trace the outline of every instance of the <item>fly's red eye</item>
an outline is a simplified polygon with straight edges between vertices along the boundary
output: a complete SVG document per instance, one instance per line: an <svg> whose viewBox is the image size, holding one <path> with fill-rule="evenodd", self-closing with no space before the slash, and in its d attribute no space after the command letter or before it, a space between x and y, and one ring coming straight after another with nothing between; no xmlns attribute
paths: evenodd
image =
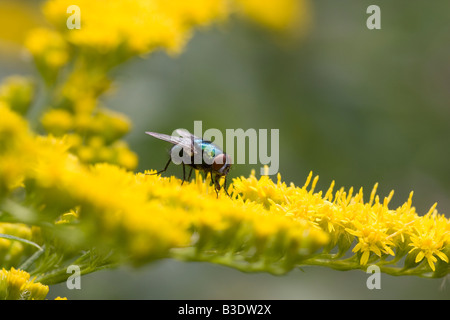
<svg viewBox="0 0 450 320"><path fill-rule="evenodd" d="M226 162L230 167L232 163L232 160L230 156L228 155L226 155Z"/></svg>
<svg viewBox="0 0 450 320"><path fill-rule="evenodd" d="M228 155L224 154L220 154L214 158L214 160L212 164L212 167L215 172L220 175L227 175L231 165L231 159Z"/></svg>
<svg viewBox="0 0 450 320"><path fill-rule="evenodd" d="M213 170L218 171L226 164L226 160L227 160L225 155L223 154L222 154L215 157L213 162L212 164Z"/></svg>

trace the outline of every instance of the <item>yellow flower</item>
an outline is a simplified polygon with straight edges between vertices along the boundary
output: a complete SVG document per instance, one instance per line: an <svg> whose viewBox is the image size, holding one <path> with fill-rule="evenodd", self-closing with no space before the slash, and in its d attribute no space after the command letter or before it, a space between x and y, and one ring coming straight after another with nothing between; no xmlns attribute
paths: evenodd
<svg viewBox="0 0 450 320"><path fill-rule="evenodd" d="M29 33L25 41L25 45L32 55L47 66L51 68L58 68L62 66L67 62L69 57L66 44L64 40L59 33L45 28L36 28Z"/></svg>
<svg viewBox="0 0 450 320"><path fill-rule="evenodd" d="M129 119L124 114L116 112L103 108L97 112L90 122L90 132L97 134L102 135L104 140L108 143L116 140L120 138L124 135L130 130L131 124Z"/></svg>
<svg viewBox="0 0 450 320"><path fill-rule="evenodd" d="M7 271L4 267L0 272L0 299L5 300L43 300L47 295L49 290L48 286L43 285L38 282L34 282L34 279L30 280L30 274L22 270L16 270L14 267Z"/></svg>
<svg viewBox="0 0 450 320"><path fill-rule="evenodd" d="M46 84L49 86L53 85L56 81L61 70L70 59L69 49L65 40L58 32L45 28L37 28L31 30L28 34L25 40L25 46L31 54L35 63L36 67Z"/></svg>
<svg viewBox="0 0 450 320"><path fill-rule="evenodd" d="M58 224L69 224L77 220L79 217L78 210L80 209L74 210L76 209L72 209L68 212L63 214L55 223Z"/></svg>
<svg viewBox="0 0 450 320"><path fill-rule="evenodd" d="M82 18L82 28L73 32L67 32L66 23L66 11L68 6L75 3L65 0L53 0L46 3L44 7L44 12L47 18L52 22L62 31L66 33L69 41L77 46L97 48L101 52L116 51L121 45L131 53L136 54L146 53L157 47L161 47L171 52L179 52L190 35L190 27L197 24L202 25L207 24L219 17L223 17L225 1L210 0L182 1L169 2L161 0L146 1L138 0L123 0L108 2L96 0L92 1L82 0L75 2L80 7Z"/></svg>
<svg viewBox="0 0 450 320"><path fill-rule="evenodd" d="M26 121L19 115L10 109L8 104L4 102L0 101L0 151L4 152L15 148L20 146L26 140L28 132L28 126Z"/></svg>
<svg viewBox="0 0 450 320"><path fill-rule="evenodd" d="M41 120L42 124L47 132L59 136L63 135L73 128L74 124L74 120L72 115L68 111L60 109L54 109L47 111L44 115Z"/></svg>
<svg viewBox="0 0 450 320"><path fill-rule="evenodd" d="M408 245L413 247L408 253L416 252L415 262L418 263L424 259L425 257L431 270L436 271L435 264L437 260L436 256L446 263L450 262L447 256L442 250L449 244L450 238L450 232L449 223L444 215L438 215L435 210L436 204L435 204L426 215L416 222L413 226L413 230L411 236L411 243Z"/></svg>
<svg viewBox="0 0 450 320"><path fill-rule="evenodd" d="M395 255L393 251L390 247L394 244L389 238L389 234L387 234L387 228L383 228L383 225L377 224L376 222L369 224L363 224L357 221L354 221L354 225L358 230L354 230L347 228L346 231L350 234L358 237L358 244L354 247L352 251L356 252L360 251L362 253L360 261L360 265L366 265L368 261L371 252L375 253L379 257L381 257L382 253L390 254L394 256Z"/></svg>
<svg viewBox="0 0 450 320"><path fill-rule="evenodd" d="M416 256L415 262L417 263L421 261L425 257L431 269L435 272L435 265L433 264L437 262L435 255L441 259L442 261L449 262L448 258L444 252L440 251L443 249L443 245L442 241L436 240L435 241L436 235L432 233L430 234L423 234L419 236L412 236L411 239L412 243L410 245L414 247L410 252L415 250L419 250Z"/></svg>
<svg viewBox="0 0 450 320"><path fill-rule="evenodd" d="M35 153L35 147L32 139L29 134L27 123L20 115L10 110L8 105L0 100L0 197L10 191L20 186L26 173L29 169L29 164Z"/></svg>

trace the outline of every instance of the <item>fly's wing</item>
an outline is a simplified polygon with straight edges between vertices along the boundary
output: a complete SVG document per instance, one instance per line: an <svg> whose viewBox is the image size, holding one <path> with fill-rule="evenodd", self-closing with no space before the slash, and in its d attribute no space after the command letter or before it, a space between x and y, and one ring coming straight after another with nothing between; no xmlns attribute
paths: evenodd
<svg viewBox="0 0 450 320"><path fill-rule="evenodd" d="M188 131L189 130L183 129L177 129L174 131L182 137L192 139L193 137L193 139L197 138L197 139L199 138L195 136Z"/></svg>
<svg viewBox="0 0 450 320"><path fill-rule="evenodd" d="M206 148L213 149L215 149L214 150L216 154L223 153L223 152L220 147L208 140L204 140L192 134L188 131L185 129L176 129L175 132L186 139L189 139L192 143L194 145L195 153L200 153L206 149Z"/></svg>
<svg viewBox="0 0 450 320"><path fill-rule="evenodd" d="M183 137L192 141L193 148L195 154L202 154L202 163L209 164L207 165L212 165L215 160L217 156L224 153L220 147L208 140L204 140L192 134L188 131L184 129L176 129L176 133Z"/></svg>
<svg viewBox="0 0 450 320"><path fill-rule="evenodd" d="M197 153L197 152L196 148L193 148L193 146L191 138L187 138L187 137L182 135L179 133L181 135L180 137L172 136L164 134L152 132L145 132L145 133L154 137L158 139L166 141L171 143L175 145L178 145L187 150L189 150L192 152ZM178 130L182 130L178 128L177 132L178 134Z"/></svg>
<svg viewBox="0 0 450 320"><path fill-rule="evenodd" d="M176 129L175 132L187 141L189 141L189 142L192 147L194 155L195 154L202 154L202 144L204 141L200 138L192 134L187 130L185 129Z"/></svg>

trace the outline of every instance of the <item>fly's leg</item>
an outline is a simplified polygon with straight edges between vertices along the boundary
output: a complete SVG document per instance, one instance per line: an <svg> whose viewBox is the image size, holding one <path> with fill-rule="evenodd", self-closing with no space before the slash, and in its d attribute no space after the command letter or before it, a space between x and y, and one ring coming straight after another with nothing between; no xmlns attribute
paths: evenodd
<svg viewBox="0 0 450 320"><path fill-rule="evenodd" d="M227 184L226 175L225 178L223 186L220 186L220 180L221 176L217 175L216 174L214 181L215 190L218 198L218 194L222 187L224 190L227 196L231 197L227 190Z"/></svg>
<svg viewBox="0 0 450 320"><path fill-rule="evenodd" d="M188 181L190 181L193 169L192 167L191 167L188 178Z"/></svg>
<svg viewBox="0 0 450 320"><path fill-rule="evenodd" d="M231 198L231 197L228 192L227 189L227 179L225 175L224 183L223 187L225 192L227 195L228 196Z"/></svg>
<svg viewBox="0 0 450 320"><path fill-rule="evenodd" d="M186 164L182 163L183 171L183 179L181 184L182 186L185 180L185 165Z"/></svg>
<svg viewBox="0 0 450 320"><path fill-rule="evenodd" d="M210 185L214 183L213 175L212 168L210 171L210 179L211 177ZM205 178L206 180L207 176L207 174Z"/></svg>
<svg viewBox="0 0 450 320"><path fill-rule="evenodd" d="M220 185L218 183L217 178L218 176L213 177L213 175L212 168L209 173L210 173L211 181L210 180L210 185L214 185L214 188L216 192L217 197L218 199L218 194L220 189Z"/></svg>
<svg viewBox="0 0 450 320"><path fill-rule="evenodd" d="M169 156L169 159L164 168L164 169L161 170L155 173L146 173L146 175L155 175L165 172L170 164L170 163L172 159Z"/></svg>
<svg viewBox="0 0 450 320"><path fill-rule="evenodd" d="M219 183L220 177L221 176L216 175L214 179L214 186L216 193L217 198L218 198L220 189L221 187Z"/></svg>

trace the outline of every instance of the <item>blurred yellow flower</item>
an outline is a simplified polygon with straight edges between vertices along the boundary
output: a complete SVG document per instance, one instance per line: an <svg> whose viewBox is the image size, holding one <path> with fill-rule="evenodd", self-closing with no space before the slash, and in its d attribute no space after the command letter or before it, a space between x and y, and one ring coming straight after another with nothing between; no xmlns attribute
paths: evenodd
<svg viewBox="0 0 450 320"><path fill-rule="evenodd" d="M58 68L64 65L68 60L68 55L66 43L59 33L45 28L39 28L31 30L25 41L25 46L31 53L35 57L46 66L50 68Z"/></svg>
<svg viewBox="0 0 450 320"><path fill-rule="evenodd" d="M310 21L310 9L307 0L268 0L264 1L252 0L232 0L232 2L237 9L238 12L248 17L255 22L275 31L287 33L302 33L308 25Z"/></svg>
<svg viewBox="0 0 450 320"><path fill-rule="evenodd" d="M53 109L46 112L43 116L41 122L47 132L54 135L61 136L65 134L69 131L73 129L74 125L74 121L73 117L70 112L60 109Z"/></svg>
<svg viewBox="0 0 450 320"><path fill-rule="evenodd" d="M30 160L34 153L34 147L33 142L29 135L28 126L27 122L18 114L10 109L8 104L0 101L0 189L0 197L5 194L21 185L23 179L29 167Z"/></svg>
<svg viewBox="0 0 450 320"><path fill-rule="evenodd" d="M77 46L94 48L102 52L119 50L121 46L131 54L144 54L155 48L161 47L171 52L179 52L190 35L190 28L195 25L205 25L218 18L223 17L226 9L225 1L210 0L182 1L172 1L154 0L150 1L134 0L124 0L107 2L96 0L92 1L80 0L73 2L65 0L51 0L46 2L44 9L45 16L61 31L66 33L68 41ZM71 33L66 27L67 16L66 11L68 6L74 4L80 7L82 18L82 28Z"/></svg>
<svg viewBox="0 0 450 320"><path fill-rule="evenodd" d="M34 86L32 78L21 76L11 76L3 80L3 81L0 87L0 100L7 104L13 110L23 115L27 112L33 100L34 96Z"/></svg>
<svg viewBox="0 0 450 320"><path fill-rule="evenodd" d="M243 0L196 0L192 1L174 0L170 1L160 0L122 0L111 2L106 2L98 0L80 0L76 1L60 0L48 0L44 7L44 15L66 36L68 41L76 46L94 48L100 53L123 50L129 54L146 54L155 49L161 48L171 53L177 53L181 51L190 37L194 28L208 25L215 22L227 19L231 13L238 12L256 22L276 31L291 32L297 32L303 30L309 19L309 12L306 0L271 0L267 1ZM67 15L66 11L69 5L79 5L82 18L82 27L78 30L68 30L66 26Z"/></svg>

